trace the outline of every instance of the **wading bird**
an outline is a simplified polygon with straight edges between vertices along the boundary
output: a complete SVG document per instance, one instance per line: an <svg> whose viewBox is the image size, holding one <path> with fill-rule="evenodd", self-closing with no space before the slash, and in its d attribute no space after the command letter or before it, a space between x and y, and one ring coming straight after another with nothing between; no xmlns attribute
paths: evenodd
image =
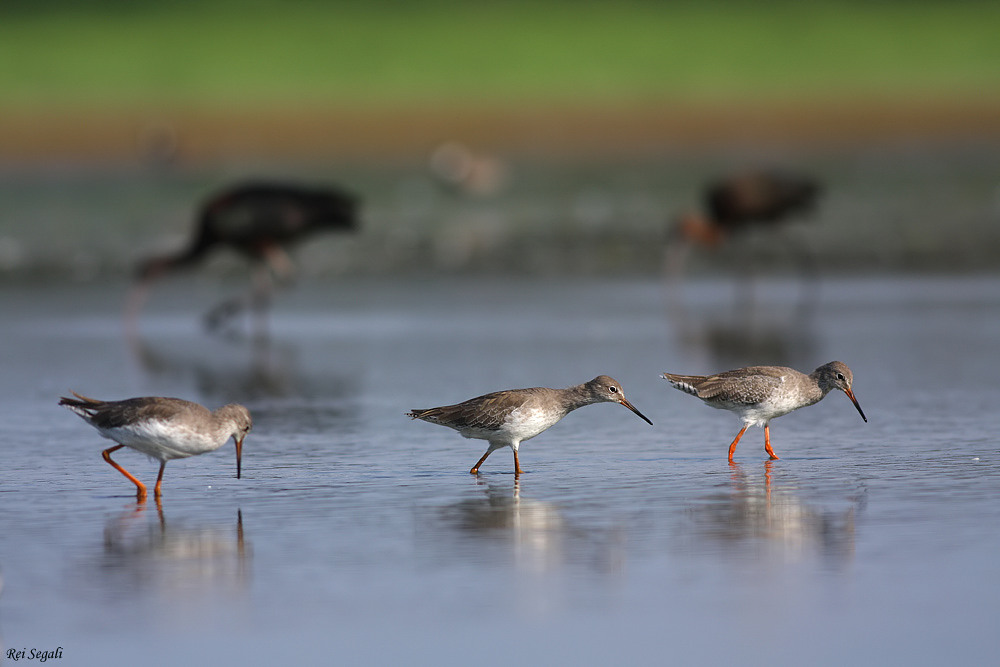
<svg viewBox="0 0 1000 667"><path fill-rule="evenodd" d="M586 383L564 389L555 389L541 387L498 391L473 398L458 404L427 409L414 409L406 416L453 428L466 438L483 439L489 441L489 448L471 470L470 474L477 474L481 465L494 450L507 446L514 451L515 475L520 475L522 471L519 465L518 448L522 441L535 437L558 422L570 412L584 406L602 402L613 402L623 405L651 425L651 421L636 409L625 397L621 385L609 376L601 375Z"/></svg>
<svg viewBox="0 0 1000 667"><path fill-rule="evenodd" d="M835 389L843 391L853 403L866 423L867 419L853 393L853 374L846 364L834 360L818 368L808 375L791 368L776 366L758 366L742 368L708 376L699 376L664 373L660 376L677 389L701 398L708 406L733 412L742 420L743 426L731 444L729 450L729 461L732 462L735 449L746 430L753 425L763 426L765 435L765 450L772 461L779 458L771 447L769 437L769 421L800 408L815 404Z"/></svg>
<svg viewBox="0 0 1000 667"><path fill-rule="evenodd" d="M138 266L135 285L126 305L127 320L132 326L153 282L170 273L197 265L215 250L226 247L236 250L254 262L254 287L249 298L233 299L217 306L206 319L211 326L250 304L262 311L268 304L275 278L280 282L287 282L294 274L294 265L287 253L289 247L311 235L322 232L350 232L357 229L357 201L353 196L334 188L309 188L296 185L268 182L251 182L225 189L213 195L200 207L193 236L186 247L176 252L145 259Z"/></svg>
<svg viewBox="0 0 1000 667"><path fill-rule="evenodd" d="M737 233L756 226L772 226L813 210L821 190L819 183L810 177L792 173L772 170L752 170L735 174L708 184L703 193L703 211L685 213L679 217L672 231L672 241L694 243L709 247L717 247Z"/></svg>
<svg viewBox="0 0 1000 667"><path fill-rule="evenodd" d="M237 478L241 478L241 457L243 440L252 427L250 412L243 405L231 404L211 412L199 404L177 398L157 397L143 397L114 401L105 401L89 398L73 392L75 398L61 397L59 404L67 407L96 429L100 435L119 444L101 452L104 460L136 485L138 499L143 502L147 495L146 486L112 459L110 454L125 446L161 461L154 491L156 497L161 497L161 484L166 462L173 459L184 458L217 450L231 437L235 440L237 460Z"/></svg>

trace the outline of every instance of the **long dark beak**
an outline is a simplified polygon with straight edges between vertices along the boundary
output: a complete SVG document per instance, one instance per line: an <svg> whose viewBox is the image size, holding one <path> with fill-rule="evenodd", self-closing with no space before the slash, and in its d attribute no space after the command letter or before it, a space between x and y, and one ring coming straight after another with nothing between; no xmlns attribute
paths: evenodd
<svg viewBox="0 0 1000 667"><path fill-rule="evenodd" d="M237 478L240 479L241 477L241 462L242 450L243 438L235 439L236 450L237 468Z"/></svg>
<svg viewBox="0 0 1000 667"><path fill-rule="evenodd" d="M849 398L857 409L864 421L867 423L867 419L853 392L850 388L845 388L844 391Z"/></svg>
<svg viewBox="0 0 1000 667"><path fill-rule="evenodd" d="M649 424L652 425L652 422L644 415L638 410L626 399L622 397L619 402L622 405L629 409Z"/></svg>

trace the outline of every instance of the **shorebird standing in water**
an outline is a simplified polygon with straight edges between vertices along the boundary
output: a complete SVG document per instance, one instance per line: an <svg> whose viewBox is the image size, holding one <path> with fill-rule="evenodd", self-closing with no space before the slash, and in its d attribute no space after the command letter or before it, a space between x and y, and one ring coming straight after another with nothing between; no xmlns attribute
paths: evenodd
<svg viewBox="0 0 1000 667"><path fill-rule="evenodd" d="M651 425L651 421L636 409L625 397L621 385L609 376L601 375L586 383L564 389L556 389L540 387L499 391L476 397L455 405L424 409L413 409L407 416L456 429L463 437L488 440L489 448L471 470L470 474L477 474L481 465L494 450L507 446L514 451L515 476L523 473L519 465L518 450L520 442L536 436L555 424L573 410L594 403L611 402L623 405Z"/></svg>
<svg viewBox="0 0 1000 667"><path fill-rule="evenodd" d="M86 397L73 392L75 398L61 397L59 404L67 407L96 429L100 435L120 444L102 451L103 459L137 486L138 501L144 501L147 495L146 486L112 459L110 454L124 447L129 447L161 461L154 492L158 499L161 495L161 484L166 461L214 451L223 446L231 436L235 440L237 460L237 478L241 478L241 456L243 440L252 427L250 412L243 405L231 404L212 411L196 403L176 398L156 397L133 398L117 401L103 401Z"/></svg>
<svg viewBox="0 0 1000 667"><path fill-rule="evenodd" d="M708 183L703 192L703 211L685 213L679 217L672 231L675 240L694 243L709 247L717 247L733 235L753 227L773 226L814 208L821 190L818 182L804 175L774 170L748 170Z"/></svg>
<svg viewBox="0 0 1000 667"><path fill-rule="evenodd" d="M213 195L201 206L193 236L185 248L177 252L147 259L139 264L136 282L126 304L126 321L132 328L153 282L172 272L198 264L217 248L230 247L252 260L255 266L253 291L249 299L232 299L214 308L205 319L212 326L249 304L262 311L269 301L275 277L280 282L287 282L294 273L294 265L287 252L289 246L315 233L325 231L355 231L357 202L353 196L333 188L312 188L274 182L251 182L226 189Z"/></svg>
<svg viewBox="0 0 1000 667"><path fill-rule="evenodd" d="M815 404L835 389L843 391L853 403L866 423L867 419L853 393L853 374L846 364L835 360L817 368L813 373L807 375L791 368L776 366L758 366L742 368L708 376L698 376L664 373L660 375L677 389L696 396L712 407L733 412L742 420L743 426L731 444L729 450L729 461L732 462L735 448L748 428L753 425L764 426L765 450L772 460L779 459L771 447L769 437L769 421L803 407Z"/></svg>

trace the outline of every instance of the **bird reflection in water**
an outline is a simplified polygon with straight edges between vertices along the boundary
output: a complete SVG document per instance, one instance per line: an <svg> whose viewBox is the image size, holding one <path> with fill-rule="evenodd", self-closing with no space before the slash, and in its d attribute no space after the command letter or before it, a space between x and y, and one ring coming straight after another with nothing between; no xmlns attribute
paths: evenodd
<svg viewBox="0 0 1000 667"><path fill-rule="evenodd" d="M223 594L239 594L249 589L251 548L245 536L242 514L238 509L235 528L216 526L187 526L166 521L161 501L157 500L155 516L150 517L145 504L139 504L112 518L105 524L102 570L115 584L110 590L147 593L163 596L173 601L197 601Z"/></svg>
<svg viewBox="0 0 1000 667"><path fill-rule="evenodd" d="M703 358L708 366L721 368L738 367L757 364L764 365L800 366L810 364L817 355L817 337L812 314L800 310L780 317L775 310L767 322L755 317L749 320L731 319L718 319L705 315L703 321L698 321L688 313L672 316L679 345L683 348L683 357L689 359Z"/></svg>
<svg viewBox="0 0 1000 667"><path fill-rule="evenodd" d="M691 307L686 306L678 288L669 298L667 313L677 345L681 348L681 356L692 360L701 358L707 367L732 368L753 365L809 366L817 355L816 299L806 299L797 304L779 303L777 295L766 307L737 305L731 312L721 311L711 298L702 299ZM708 293L702 286L700 296Z"/></svg>
<svg viewBox="0 0 1000 667"><path fill-rule="evenodd" d="M690 518L695 522L695 533L704 540L724 548L727 555L734 555L742 545L757 553L760 546L765 546L768 555L784 562L800 561L817 556L832 567L840 567L852 560L855 550L855 520L857 512L863 508L863 497L851 499L848 507L840 509L823 509L805 501L794 491L794 485L784 482L777 486L773 481L773 460L764 462L763 476L759 478L747 473L739 463L730 463L731 483L729 492L702 499L691 511Z"/></svg>
<svg viewBox="0 0 1000 667"><path fill-rule="evenodd" d="M168 274L197 265L219 248L228 247L250 259L254 266L252 289L249 294L227 300L212 309L206 317L206 325L213 330L223 329L235 315L249 308L254 309L258 329L264 329L266 311L276 284L288 284L296 271L287 248L318 232L351 232L357 229L357 199L336 188L311 188L292 184L268 182L251 182L224 189L210 196L199 209L196 226L187 246L178 251L149 258L139 264L135 283L126 303L126 330L135 330L139 313L148 296L151 285Z"/></svg>
<svg viewBox="0 0 1000 667"><path fill-rule="evenodd" d="M276 345L269 337L256 337L243 341L203 341L196 345L186 342L169 347L164 342L156 346L138 335L126 336L132 360L146 376L160 380L177 380L191 384L202 395L208 397L220 397L225 400L253 400L261 398L286 397L302 389L298 369L296 347Z"/></svg>
<svg viewBox="0 0 1000 667"><path fill-rule="evenodd" d="M520 480L513 480L512 485L487 482L477 477L475 486L483 491L482 496L465 500L444 509L442 515L445 523L461 537L492 541L497 540L509 544L513 561L518 569L539 574L551 572L572 564L583 564L603 572L621 572L624 559L624 537L616 531L594 531L569 524L556 504L522 497Z"/></svg>

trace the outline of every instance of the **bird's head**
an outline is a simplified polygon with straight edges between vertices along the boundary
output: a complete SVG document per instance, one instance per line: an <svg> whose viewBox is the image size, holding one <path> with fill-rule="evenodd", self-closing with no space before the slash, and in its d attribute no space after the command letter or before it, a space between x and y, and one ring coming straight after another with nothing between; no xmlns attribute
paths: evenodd
<svg viewBox="0 0 1000 667"><path fill-rule="evenodd" d="M853 392L853 373L847 365L838 361L832 361L814 370L814 375L817 379L818 384L824 395L830 391L836 389L843 391L853 403L866 423L867 419Z"/></svg>
<svg viewBox="0 0 1000 667"><path fill-rule="evenodd" d="M246 407L236 404L230 404L220 410L224 417L228 418L232 424L232 436L235 442L237 463L237 479L241 478L241 463L243 442L246 436L251 430L253 426L251 416Z"/></svg>
<svg viewBox="0 0 1000 667"><path fill-rule="evenodd" d="M595 378L586 384L587 389L591 392L594 402L612 402L620 404L632 411L638 416L651 425L653 423L629 402L625 397L622 386L614 379L606 375L602 375Z"/></svg>
<svg viewBox="0 0 1000 667"><path fill-rule="evenodd" d="M678 216L671 225L670 242L684 242L697 244L712 248L719 246L725 238L725 233L704 214L692 211L688 211Z"/></svg>

